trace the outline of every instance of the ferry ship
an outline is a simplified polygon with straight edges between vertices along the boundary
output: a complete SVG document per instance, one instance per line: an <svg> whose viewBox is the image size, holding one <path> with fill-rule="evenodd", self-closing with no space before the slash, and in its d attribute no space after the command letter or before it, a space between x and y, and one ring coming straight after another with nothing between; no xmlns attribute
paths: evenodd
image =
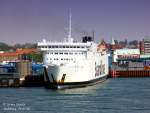
<svg viewBox="0 0 150 113"><path fill-rule="evenodd" d="M71 36L71 18L70 20L68 38L65 38L64 41L60 42L52 42L44 40L40 42L38 42L38 47L43 54L44 72L44 80L48 88L61 89L67 88L84 87L89 85L93 85L102 81L106 80L108 73L108 55L104 46L103 47L95 43L94 42L93 37L89 36L85 36L83 37L81 42L74 41L72 37Z"/></svg>

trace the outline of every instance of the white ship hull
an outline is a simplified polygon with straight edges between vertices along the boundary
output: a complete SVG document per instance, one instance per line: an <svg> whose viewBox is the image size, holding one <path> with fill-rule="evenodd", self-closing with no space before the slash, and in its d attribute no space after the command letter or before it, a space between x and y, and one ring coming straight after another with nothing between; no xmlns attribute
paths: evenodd
<svg viewBox="0 0 150 113"><path fill-rule="evenodd" d="M62 65L45 65L45 77L44 75L45 82L47 87L51 88L60 89L69 88L80 87L84 87L88 85L92 85L103 81L106 80L108 73L108 57L107 55L99 56L99 54L96 55L92 57L87 59L87 60L74 63Z"/></svg>

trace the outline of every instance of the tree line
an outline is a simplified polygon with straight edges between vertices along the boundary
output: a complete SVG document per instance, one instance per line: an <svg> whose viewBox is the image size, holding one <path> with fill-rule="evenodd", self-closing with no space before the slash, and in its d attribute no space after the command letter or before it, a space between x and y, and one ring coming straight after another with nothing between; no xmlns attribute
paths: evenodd
<svg viewBox="0 0 150 113"><path fill-rule="evenodd" d="M0 51L7 51L11 52L12 51L16 51L17 48L37 48L37 44L33 43L17 44L16 44L12 46L7 44L3 42L0 42Z"/></svg>

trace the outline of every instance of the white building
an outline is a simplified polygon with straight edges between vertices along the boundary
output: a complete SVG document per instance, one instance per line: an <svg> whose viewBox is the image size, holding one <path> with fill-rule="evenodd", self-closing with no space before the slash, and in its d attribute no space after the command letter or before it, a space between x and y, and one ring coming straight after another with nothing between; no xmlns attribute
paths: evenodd
<svg viewBox="0 0 150 113"><path fill-rule="evenodd" d="M120 58L133 58L140 57L140 50L138 49L131 49L125 48L123 49L118 49L114 50L113 55L113 62L117 62L117 59Z"/></svg>
<svg viewBox="0 0 150 113"><path fill-rule="evenodd" d="M145 55L150 54L150 37L145 37L147 38L143 39L144 45L144 54L147 54Z"/></svg>

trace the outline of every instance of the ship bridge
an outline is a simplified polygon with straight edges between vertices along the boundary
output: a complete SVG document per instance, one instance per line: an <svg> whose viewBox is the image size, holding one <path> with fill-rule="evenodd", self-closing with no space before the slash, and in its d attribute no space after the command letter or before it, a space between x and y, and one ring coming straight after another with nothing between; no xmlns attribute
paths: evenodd
<svg viewBox="0 0 150 113"><path fill-rule="evenodd" d="M57 43L53 42L38 42L38 48L42 51L87 51L91 46L92 45L91 42L86 43L74 42L76 43L72 42L74 43L60 42L55 42Z"/></svg>

